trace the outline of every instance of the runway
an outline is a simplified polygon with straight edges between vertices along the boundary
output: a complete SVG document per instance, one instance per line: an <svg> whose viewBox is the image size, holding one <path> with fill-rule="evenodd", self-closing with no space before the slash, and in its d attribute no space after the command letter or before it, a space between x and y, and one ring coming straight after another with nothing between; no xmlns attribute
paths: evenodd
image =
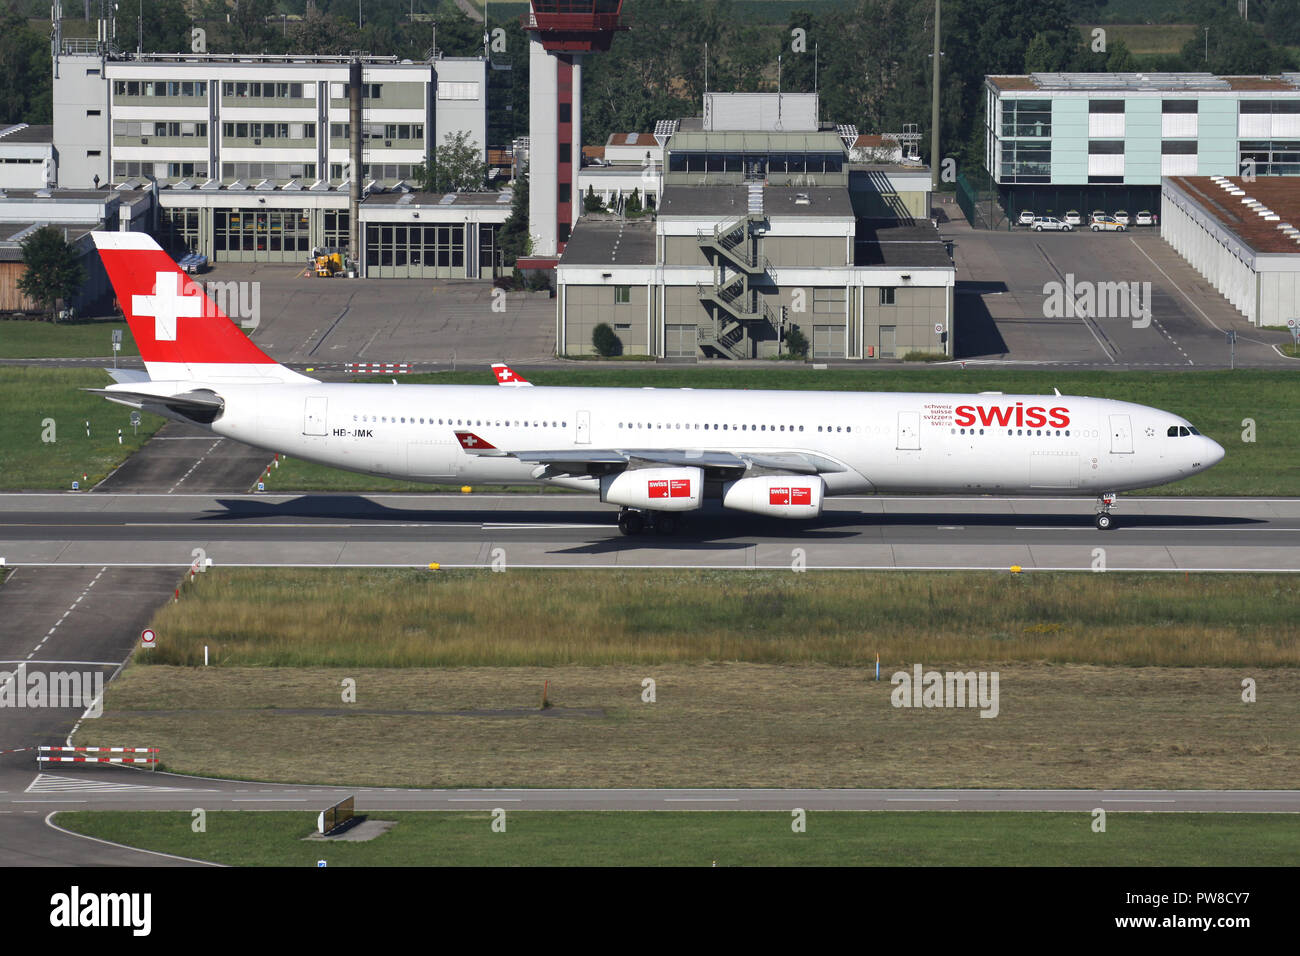
<svg viewBox="0 0 1300 956"><path fill-rule="evenodd" d="M0 495L0 555L9 565L184 568L200 553L219 567L425 567L436 561L441 567L688 568L1006 569L1014 565L1030 570L1300 571L1300 498L1121 498L1115 510L1117 526L1106 533L1093 529L1091 498L877 497L832 499L820 520L790 523L711 509L687 516L685 529L674 535L621 536L614 524L616 509L587 496L550 494L390 495L165 495L44 493Z"/></svg>
<svg viewBox="0 0 1300 956"><path fill-rule="evenodd" d="M1087 812L1099 807L1116 811L1207 812L1300 812L1300 791L1138 790L823 789L817 788L768 789L420 789L287 785L214 779L105 767L89 771L57 771L27 774L25 782L15 769L0 777L9 789L0 791L0 813L33 815L58 810L190 810L198 806L208 810L320 810L347 796L355 796L357 812L402 811L481 811L501 807L508 810L601 811L701 810L788 811L794 807L824 811L946 810Z"/></svg>

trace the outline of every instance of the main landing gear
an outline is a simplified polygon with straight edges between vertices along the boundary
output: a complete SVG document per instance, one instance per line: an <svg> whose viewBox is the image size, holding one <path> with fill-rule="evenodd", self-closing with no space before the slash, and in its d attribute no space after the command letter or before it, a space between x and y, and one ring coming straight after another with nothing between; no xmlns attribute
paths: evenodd
<svg viewBox="0 0 1300 956"><path fill-rule="evenodd" d="M665 536L675 534L680 528L680 519L676 514L665 512L644 512L636 509L623 507L619 512L618 525L620 532L625 535L639 535L651 527L658 533Z"/></svg>
<svg viewBox="0 0 1300 956"><path fill-rule="evenodd" d="M1114 524L1114 518L1109 511L1115 503L1118 496L1114 493L1107 493L1099 496L1096 508L1095 523L1096 528L1103 531L1111 529Z"/></svg>

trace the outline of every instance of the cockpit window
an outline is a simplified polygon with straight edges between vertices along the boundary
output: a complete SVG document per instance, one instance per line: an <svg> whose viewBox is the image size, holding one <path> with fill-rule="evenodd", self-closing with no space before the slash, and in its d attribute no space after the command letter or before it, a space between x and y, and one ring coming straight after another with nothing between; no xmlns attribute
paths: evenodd
<svg viewBox="0 0 1300 956"><path fill-rule="evenodd" d="M1200 435L1201 433L1194 427L1189 427L1189 430L1192 435Z"/></svg>
<svg viewBox="0 0 1300 956"><path fill-rule="evenodd" d="M1167 437L1178 437L1178 426L1174 425L1170 425L1167 431Z"/></svg>
<svg viewBox="0 0 1300 956"><path fill-rule="evenodd" d="M1201 434L1195 428L1187 426L1172 425L1167 428L1167 437L1186 437L1190 435L1197 435Z"/></svg>

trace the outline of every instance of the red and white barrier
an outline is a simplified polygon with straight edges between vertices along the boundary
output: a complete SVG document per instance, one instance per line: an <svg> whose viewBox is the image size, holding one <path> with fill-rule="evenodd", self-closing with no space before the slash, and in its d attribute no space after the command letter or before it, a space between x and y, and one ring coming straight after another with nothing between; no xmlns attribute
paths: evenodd
<svg viewBox="0 0 1300 956"><path fill-rule="evenodd" d="M161 761L156 755L160 752L159 748L109 747L79 747L39 746L37 758L38 765L52 763L100 763L142 765L155 766ZM116 753L147 754L151 756L137 757L67 756L54 756L66 753Z"/></svg>
<svg viewBox="0 0 1300 956"><path fill-rule="evenodd" d="M345 371L366 374L408 374L411 370L411 365L407 363L345 363Z"/></svg>

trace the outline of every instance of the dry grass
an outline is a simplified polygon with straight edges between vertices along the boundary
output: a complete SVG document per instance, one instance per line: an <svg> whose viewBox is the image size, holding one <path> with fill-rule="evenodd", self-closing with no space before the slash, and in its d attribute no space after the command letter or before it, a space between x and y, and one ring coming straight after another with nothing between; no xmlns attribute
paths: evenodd
<svg viewBox="0 0 1300 956"><path fill-rule="evenodd" d="M85 745L128 741L161 748L168 767L186 772L248 779L392 786L620 787L625 786L1115 788L1292 788L1300 777L1300 669L983 665L963 660L960 668L1000 670L1000 715L982 719L976 710L896 709L890 703L892 663L884 666L880 683L864 668L739 664L524 668L389 669L132 667L109 687L106 716L84 724L76 742ZM1246 704L1239 697L1244 676L1258 681L1258 703ZM356 680L356 704L341 703L341 681ZM657 701L642 703L642 679L655 678ZM916 659L928 668L949 669L937 653ZM546 679L553 707L542 715L537 706Z"/></svg>
<svg viewBox="0 0 1300 956"><path fill-rule="evenodd" d="M148 660L161 664L200 664L205 644L218 665L376 667L648 664L717 661L867 665L879 653L886 664L932 659L1180 666L1300 666L1300 579L1286 575L1200 575L1046 573L1017 576L987 572L878 572L515 571L265 570L217 569L198 577L179 603L166 606L153 619L160 643Z"/></svg>

